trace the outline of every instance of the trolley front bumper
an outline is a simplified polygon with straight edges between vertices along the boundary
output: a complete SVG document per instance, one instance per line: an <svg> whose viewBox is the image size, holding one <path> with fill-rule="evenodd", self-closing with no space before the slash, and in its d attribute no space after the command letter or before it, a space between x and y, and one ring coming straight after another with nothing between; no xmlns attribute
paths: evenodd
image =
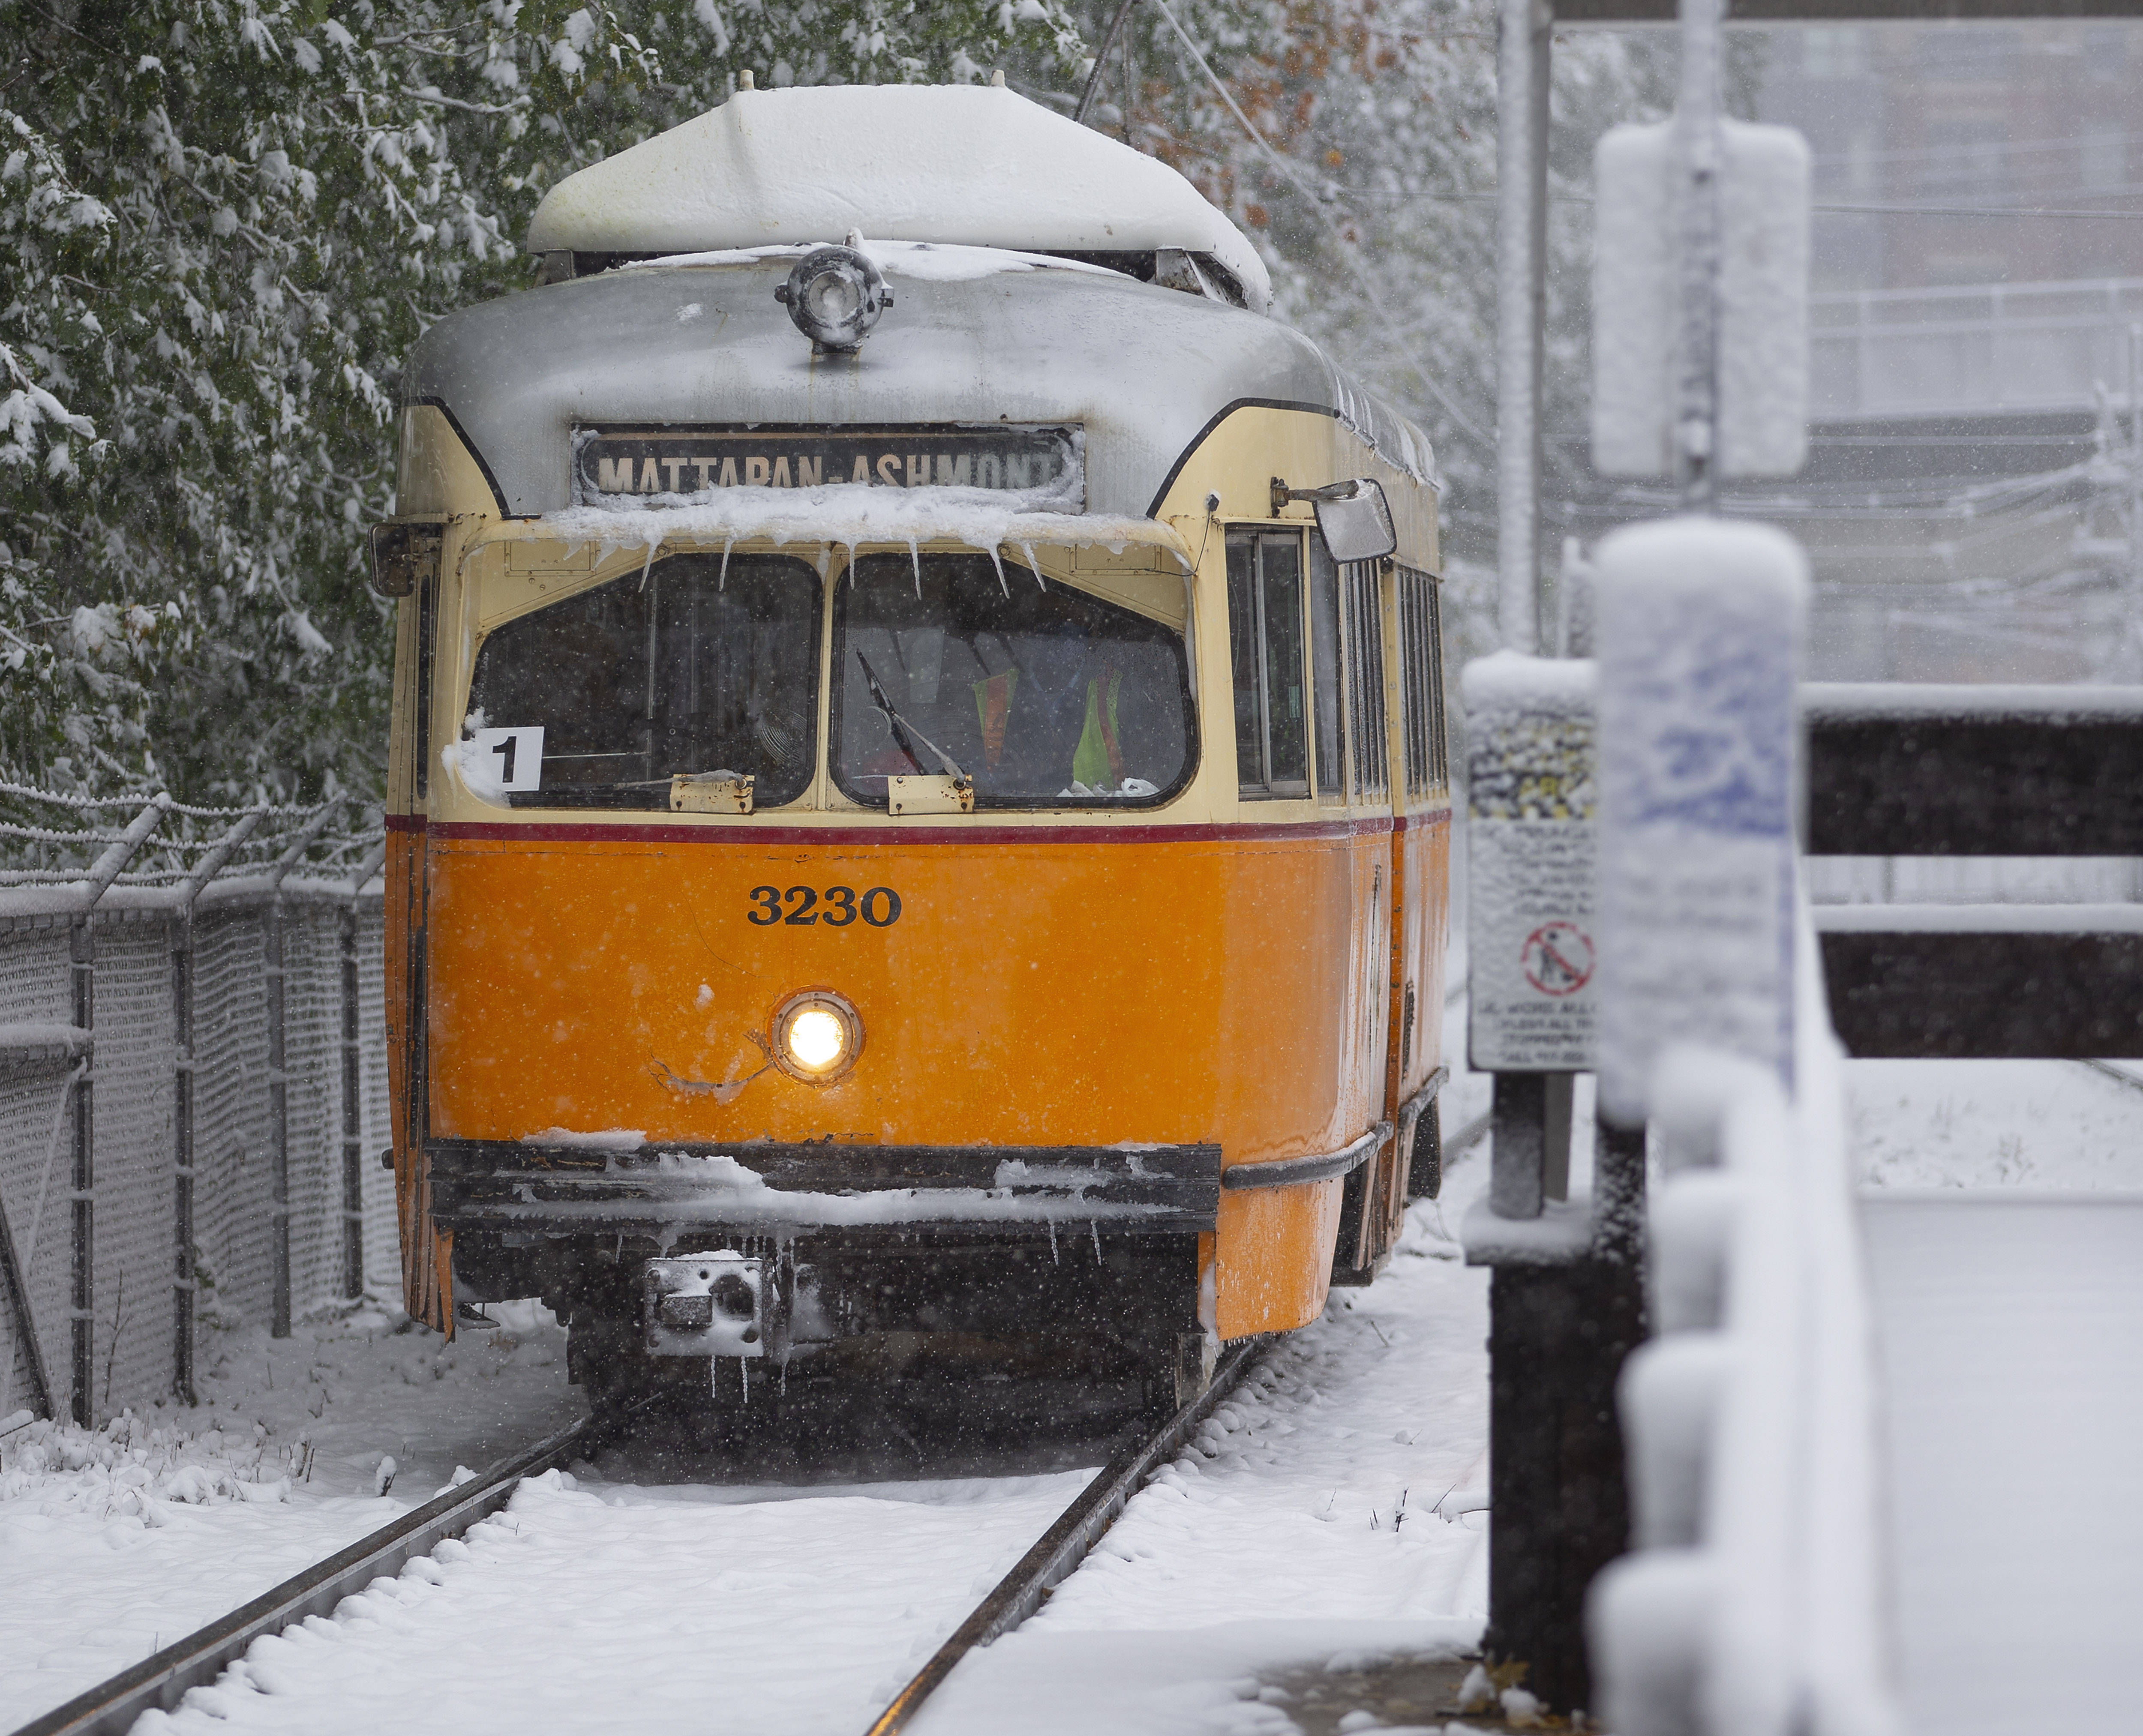
<svg viewBox="0 0 2143 1736"><path fill-rule="evenodd" d="M651 1144L626 1152L532 1142L433 1140L427 1145L433 1219L441 1228L542 1238L620 1234L653 1238L667 1248L724 1234L785 1240L856 1230L970 1227L1101 1234L1208 1232L1217 1224L1221 1152L1216 1145L1031 1148Z"/></svg>
<svg viewBox="0 0 2143 1736"><path fill-rule="evenodd" d="M478 1300L540 1293L581 1326L583 1312L615 1320L639 1353L657 1358L787 1356L790 1349L888 1333L1003 1334L1080 1329L1155 1343L1197 1328L1198 1238L1215 1227L1220 1187L1220 1148L1210 1145L1006 1150L837 1146L710 1148L666 1144L622 1153L504 1142L433 1142L428 1147L434 1222L453 1232L457 1293Z"/></svg>

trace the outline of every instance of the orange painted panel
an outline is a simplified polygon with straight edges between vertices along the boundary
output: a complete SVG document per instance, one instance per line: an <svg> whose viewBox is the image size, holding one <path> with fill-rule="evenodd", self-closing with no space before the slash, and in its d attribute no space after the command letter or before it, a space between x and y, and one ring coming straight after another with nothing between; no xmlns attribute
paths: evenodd
<svg viewBox="0 0 2143 1736"><path fill-rule="evenodd" d="M1416 1023L1411 1065L1399 1081L1394 1102L1403 1100L1422 1086L1443 1061L1442 1044L1445 962L1449 921L1450 815L1448 809L1413 816L1398 839L1406 888L1406 913L1398 961L1417 989Z"/></svg>
<svg viewBox="0 0 2143 1736"><path fill-rule="evenodd" d="M391 1135L394 1156L405 1307L413 1316L452 1337L451 1237L432 1229L428 1165L410 1118L417 1104L411 1076L412 936L423 922L425 857L422 833L401 828L387 833L384 979Z"/></svg>
<svg viewBox="0 0 2143 1736"><path fill-rule="evenodd" d="M1344 1181L1338 1177L1325 1182L1281 1189L1222 1192L1217 1239L1216 1328L1222 1339L1295 1328L1315 1318L1325 1305Z"/></svg>
<svg viewBox="0 0 2143 1736"><path fill-rule="evenodd" d="M951 845L846 835L839 841L441 835L430 836L428 997L433 1135L501 1140L548 1130L635 1129L655 1140L982 1145L1217 1141L1230 1161L1331 1150L1377 1118L1383 1055L1350 1041L1373 968L1362 921L1389 850L1387 833L1100 843L1077 838ZM1337 1185L1229 1195L1221 1220L1218 1305L1225 1333L1284 1329L1318 1311L1336 1227ZM854 1072L829 1085L805 1084L769 1066L760 1045L777 1005L806 988L835 989L859 1008L866 1040ZM751 921L770 908L759 887L812 888L783 903L784 914L845 913L842 886L857 894L859 916L840 925ZM883 886L900 897L898 919L878 927L860 919L862 894Z"/></svg>

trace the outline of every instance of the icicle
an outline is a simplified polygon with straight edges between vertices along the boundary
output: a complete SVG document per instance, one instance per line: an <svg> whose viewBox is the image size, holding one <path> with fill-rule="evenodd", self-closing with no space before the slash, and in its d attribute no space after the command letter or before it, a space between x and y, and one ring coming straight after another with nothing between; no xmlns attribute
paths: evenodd
<svg viewBox="0 0 2143 1736"><path fill-rule="evenodd" d="M823 583L826 578L830 568L833 545L821 544L816 564L816 570Z"/></svg>
<svg viewBox="0 0 2143 1736"><path fill-rule="evenodd" d="M742 1386L742 1394L745 1402L749 1402L750 1394L750 1382L749 1374L750 1358L740 1358L740 1376Z"/></svg>
<svg viewBox="0 0 2143 1736"><path fill-rule="evenodd" d="M1101 1245L1099 1240L1097 1219L1090 1219L1090 1228L1097 1266L1101 1264Z"/></svg>
<svg viewBox="0 0 2143 1736"><path fill-rule="evenodd" d="M921 600L919 555L917 539L912 536L908 539L914 580L915 595L918 601Z"/></svg>
<svg viewBox="0 0 2143 1736"><path fill-rule="evenodd" d="M725 590L725 581L726 570L734 542L734 537L725 537L718 576L718 593Z"/></svg>
<svg viewBox="0 0 2143 1736"><path fill-rule="evenodd" d="M657 551L658 541L651 540L646 544L646 551L638 589L643 594L646 589L652 561Z"/></svg>
<svg viewBox="0 0 2143 1736"><path fill-rule="evenodd" d="M1061 1256L1058 1247L1055 1220L1053 1217L1047 1219L1049 1239L1052 1250L1053 1264L1061 1264Z"/></svg>
<svg viewBox="0 0 2143 1736"><path fill-rule="evenodd" d="M1039 586L1046 592L1047 587L1046 581L1042 574L1031 543L1022 542L1020 546L1030 569L1036 577Z"/></svg>
<svg viewBox="0 0 2143 1736"><path fill-rule="evenodd" d="M999 552L999 546L993 542L991 546L989 551L1000 582L1001 588L1006 598L1009 600L1009 588L1005 578Z"/></svg>
<svg viewBox="0 0 2143 1736"><path fill-rule="evenodd" d="M848 549L848 575L852 590L855 587L857 570L857 545L852 542L844 546Z"/></svg>

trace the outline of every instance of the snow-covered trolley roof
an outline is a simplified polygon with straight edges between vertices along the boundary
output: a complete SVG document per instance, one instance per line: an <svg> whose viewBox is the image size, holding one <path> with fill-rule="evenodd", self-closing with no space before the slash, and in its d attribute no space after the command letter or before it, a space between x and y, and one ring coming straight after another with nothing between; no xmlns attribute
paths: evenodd
<svg viewBox="0 0 2143 1736"><path fill-rule="evenodd" d="M1270 305L1269 277L1249 240L1177 171L999 86L847 86L738 91L728 103L569 177L547 192L531 223L529 251L647 255L838 240L854 228L870 239L960 244L1043 253L1129 253L1171 248L1211 256L1238 279L1253 310Z"/></svg>

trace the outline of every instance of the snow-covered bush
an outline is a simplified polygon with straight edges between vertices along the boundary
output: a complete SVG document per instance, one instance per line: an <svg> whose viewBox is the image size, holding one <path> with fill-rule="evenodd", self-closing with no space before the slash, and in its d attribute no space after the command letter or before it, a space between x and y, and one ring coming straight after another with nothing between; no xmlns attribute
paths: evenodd
<svg viewBox="0 0 2143 1736"><path fill-rule="evenodd" d="M529 283L517 242L537 199L558 177L722 101L745 67L768 82L971 77L1018 47L1037 65L1077 53L1061 6L829 0L804 8L699 0L581 7L552 0L333 7L320 0L151 0L97 13L93 35L46 7L0 0L13 71L0 103L0 245L10 260L0 324L0 774L73 789L173 788L204 799L376 791L384 760L390 617L362 584L364 527L392 509L392 409L400 359L427 323L460 304Z"/></svg>

